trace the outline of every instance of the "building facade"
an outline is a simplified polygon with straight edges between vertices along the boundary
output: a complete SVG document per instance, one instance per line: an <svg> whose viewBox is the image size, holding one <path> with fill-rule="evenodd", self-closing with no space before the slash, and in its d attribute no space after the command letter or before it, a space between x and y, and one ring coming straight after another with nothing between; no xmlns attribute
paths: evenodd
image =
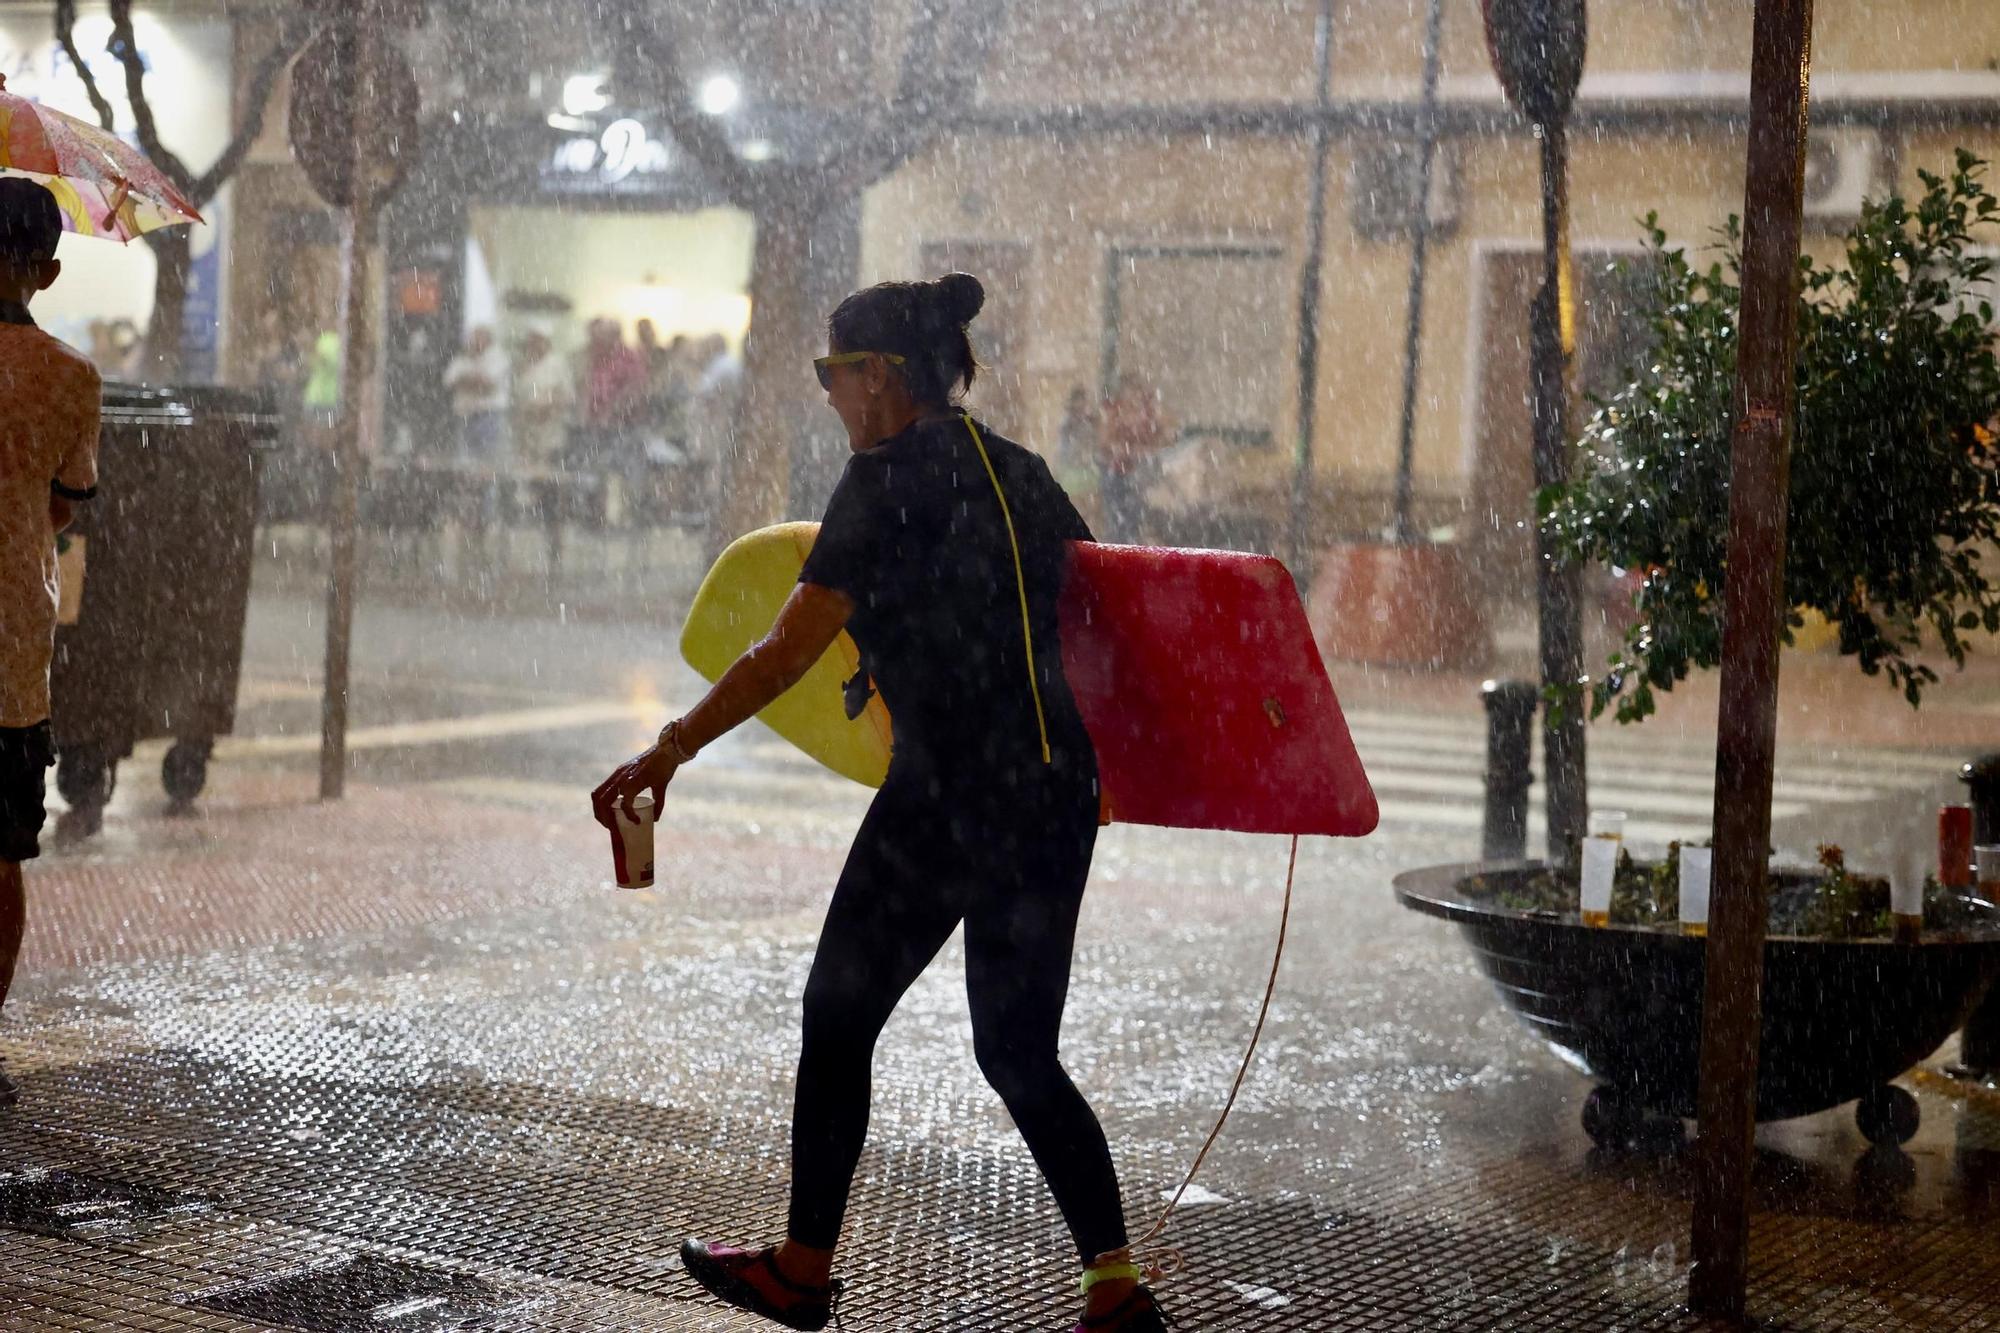
<svg viewBox="0 0 2000 1333"><path fill-rule="evenodd" d="M1284 0L1252 8L1206 0L1100 0L1092 6L1017 4L973 111L959 131L867 196L862 247L864 278L929 272L951 255L982 259L996 298L980 329L997 345L993 391L1031 440L1054 440L1066 400L1077 387L1101 396L1128 372L1153 385L1180 439L1181 486L1161 495L1206 520L1195 534L1275 549L1293 485L1305 476L1311 530L1325 538L1378 535L1390 520L1402 425L1426 8L1424 0ZM1477 4L1442 5L1435 162L1415 372L1413 455L1417 527L1470 542L1495 596L1526 591L1531 503L1526 318L1540 265L1539 149L1492 76ZM1615 263L1641 246L1641 217L1655 211L1672 239L1698 249L1742 205L1751 0L1592 0L1589 57L1571 128L1571 232L1583 309L1576 370L1583 390L1608 388L1642 346L1623 307L1632 281ZM2000 142L2000 8L1974 0L1819 7L1815 49L1807 245L1827 253L1866 195L1915 188L1918 169L1947 170L1957 145L1991 157ZM1303 286L1316 203L1323 235L1315 337L1302 334ZM1310 438L1300 437L1301 347L1315 342ZM1316 133L1329 137L1323 195L1311 198ZM1319 97L1321 25L1330 77Z"/></svg>

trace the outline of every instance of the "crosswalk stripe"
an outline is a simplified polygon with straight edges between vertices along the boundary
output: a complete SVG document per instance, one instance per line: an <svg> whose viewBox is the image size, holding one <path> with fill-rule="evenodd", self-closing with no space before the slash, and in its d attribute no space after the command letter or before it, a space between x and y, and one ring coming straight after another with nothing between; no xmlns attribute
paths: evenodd
<svg viewBox="0 0 2000 1333"><path fill-rule="evenodd" d="M1486 723L1480 715L1456 712L1397 712L1363 708L1343 710L1343 715L1356 739L1367 733L1385 734L1410 744L1436 743L1447 747L1484 751ZM1791 743L1781 733L1778 744L1780 762L1811 763L1817 758L1851 756L1854 762L1949 775L1969 755L1950 750L1913 747ZM1628 748L1647 754L1678 749L1690 755L1712 755L1712 741L1707 735L1678 733L1664 740L1645 723L1626 725L1603 719L1589 727L1587 744L1592 750Z"/></svg>
<svg viewBox="0 0 2000 1333"><path fill-rule="evenodd" d="M1954 754L1854 748L1846 750L1780 750L1777 765L1785 771L1812 775L1817 781L1857 776L1877 781L1886 769L1914 779L1951 776L1960 761ZM1606 739L1592 733L1586 740L1587 752L1595 757L1688 769L1714 768L1714 750L1703 743L1684 741L1652 743L1635 736ZM1406 752L1483 758L1487 744L1482 733L1403 732L1391 726L1351 726L1350 733L1364 753L1372 747L1392 748ZM1534 750L1540 753L1540 736L1534 736Z"/></svg>
<svg viewBox="0 0 2000 1333"><path fill-rule="evenodd" d="M1712 812L1713 792L1683 792L1615 785L1595 780L1589 785L1592 804L1607 808L1641 809L1658 813L1706 817ZM1483 802L1485 787L1482 777L1416 773L1390 768L1369 768L1369 782L1379 796L1387 794L1444 797ZM1773 817L1784 817L1811 809L1812 802L1796 799L1773 799ZM1531 794L1542 790L1539 782L1531 788Z"/></svg>
<svg viewBox="0 0 2000 1333"><path fill-rule="evenodd" d="M1870 799L1888 790L1908 790L1928 785L1928 780L1899 774L1868 782L1858 775L1845 782L1805 781L1789 770L1781 770L1773 792L1784 799L1832 803ZM1658 766L1608 762L1601 756L1593 756L1588 768L1594 781L1641 782L1648 786L1684 792L1713 793L1714 767L1669 769ZM1407 754L1385 748L1363 747L1360 753L1371 779L1380 772L1425 773L1463 776L1476 782L1483 781L1483 760L1473 761L1458 757ZM1531 763L1531 771L1539 776L1540 766Z"/></svg>
<svg viewBox="0 0 2000 1333"><path fill-rule="evenodd" d="M1397 800L1384 800L1379 803L1383 823L1471 832L1479 830L1483 823L1483 812L1477 807ZM1625 826L1625 837L1629 843L1661 846L1672 841L1684 841L1709 837L1709 827L1705 820L1680 822L1629 818ZM1532 848L1546 831L1546 823L1540 812L1531 808L1528 819L1529 843Z"/></svg>
<svg viewBox="0 0 2000 1333"><path fill-rule="evenodd" d="M642 721L652 724L664 720L663 709L656 703L596 702L414 721L355 728L348 733L347 744L350 750L393 748L500 737L619 722ZM317 731L222 737L214 750L218 758L283 755L318 752L322 743Z"/></svg>
<svg viewBox="0 0 2000 1333"><path fill-rule="evenodd" d="M1386 823L1477 830L1483 819L1485 740L1478 717L1358 710L1348 715ZM851 829L868 791L825 770L770 733L754 728L726 739L676 803L691 817L726 822ZM1590 799L1595 807L1626 810L1628 836L1641 843L1706 835L1713 807L1714 754L1701 743L1678 737L1657 745L1634 731L1605 737L1594 731L1589 742ZM1867 801L1934 784L1950 776L1955 762L1950 755L1855 747L1844 750L1803 750L1780 756L1771 814L1782 819L1822 805ZM464 742L575 728L659 723L664 707L657 701L575 700L556 705L354 728L349 747L364 750ZM579 800L586 790L565 785L467 777L439 783L466 794L546 803ZM297 755L317 751L321 738L311 732L223 738L216 747L219 758ZM1536 783L1530 797L1530 829L1540 828L1541 787ZM1530 769L1540 777L1543 761L1537 742Z"/></svg>

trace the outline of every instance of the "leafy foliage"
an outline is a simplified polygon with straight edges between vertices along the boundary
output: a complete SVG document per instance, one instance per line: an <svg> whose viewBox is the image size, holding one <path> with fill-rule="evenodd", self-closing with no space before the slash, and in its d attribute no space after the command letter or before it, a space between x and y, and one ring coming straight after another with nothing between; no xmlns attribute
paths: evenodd
<svg viewBox="0 0 2000 1333"><path fill-rule="evenodd" d="M1809 607L1838 628L1840 650L1870 675L1884 673L1915 707L1937 673L1914 656L1927 627L1953 663L1964 664L1966 630L2000 630L2000 592L1981 570L1981 553L2000 533L2000 457L1990 430L2000 403L1990 304L1980 293L1993 262L1974 250L1981 229L2000 225L2000 205L1984 185L1985 162L1961 149L1949 178L1921 171L1924 192L1913 208L1898 196L1867 204L1845 238L1844 265L1823 267L1801 257L1795 444L1790 465L1789 550L1784 582L1787 643ZM1741 228L1734 216L1719 233L1721 258L1697 268L1648 215L1646 318L1653 337L1651 361L1597 408L1581 436L1570 482L1541 492L1541 520L1564 558L1644 571L1634 602L1640 617L1591 689L1593 717L1615 702L1621 723L1653 713L1656 692L1720 661L1726 572L1727 508L1739 309Z"/></svg>

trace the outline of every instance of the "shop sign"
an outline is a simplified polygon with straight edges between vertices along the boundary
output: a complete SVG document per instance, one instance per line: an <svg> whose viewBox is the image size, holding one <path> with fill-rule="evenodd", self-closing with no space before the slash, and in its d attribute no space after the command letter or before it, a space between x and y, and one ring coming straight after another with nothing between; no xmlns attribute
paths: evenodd
<svg viewBox="0 0 2000 1333"><path fill-rule="evenodd" d="M544 182L555 189L588 192L641 190L657 184L674 169L675 157L671 144L650 134L646 127L636 119L625 118L609 123L597 137L577 136L558 145L543 170Z"/></svg>

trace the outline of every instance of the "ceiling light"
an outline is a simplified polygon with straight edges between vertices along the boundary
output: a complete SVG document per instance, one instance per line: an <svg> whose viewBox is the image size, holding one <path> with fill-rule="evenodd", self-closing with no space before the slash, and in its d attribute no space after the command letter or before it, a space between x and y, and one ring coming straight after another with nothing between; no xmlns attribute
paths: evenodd
<svg viewBox="0 0 2000 1333"><path fill-rule="evenodd" d="M720 116L726 114L737 106L741 97L741 88L734 78L724 74L710 76L701 86L698 98L700 109L711 115Z"/></svg>

